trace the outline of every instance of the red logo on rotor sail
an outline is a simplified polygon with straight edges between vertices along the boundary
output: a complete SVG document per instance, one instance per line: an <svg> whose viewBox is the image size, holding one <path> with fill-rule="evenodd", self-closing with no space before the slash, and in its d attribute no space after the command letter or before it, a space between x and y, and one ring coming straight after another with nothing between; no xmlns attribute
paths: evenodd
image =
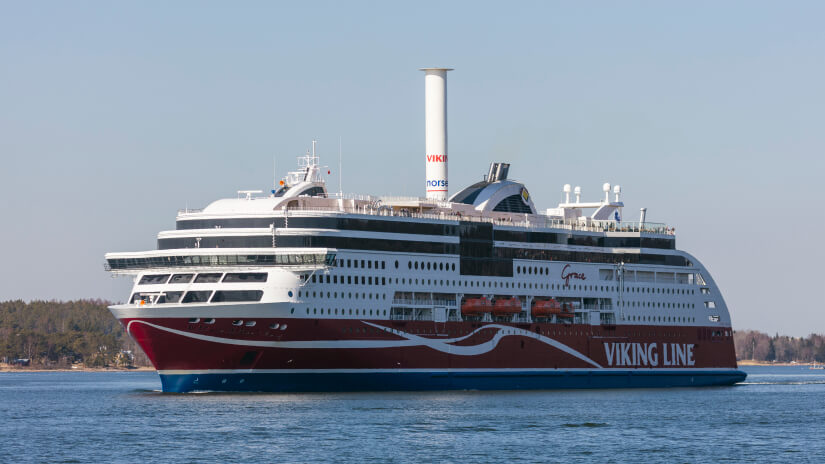
<svg viewBox="0 0 825 464"><path fill-rule="evenodd" d="M427 161L428 162L442 162L446 163L447 161L447 155L439 155L435 154L433 155L426 155Z"/></svg>

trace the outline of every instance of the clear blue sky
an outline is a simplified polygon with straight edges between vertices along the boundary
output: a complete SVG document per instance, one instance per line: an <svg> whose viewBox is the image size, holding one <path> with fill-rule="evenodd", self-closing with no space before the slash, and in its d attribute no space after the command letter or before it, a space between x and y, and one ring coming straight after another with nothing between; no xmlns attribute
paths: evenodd
<svg viewBox="0 0 825 464"><path fill-rule="evenodd" d="M344 142L344 190L375 194L423 195L423 76L418 67L449 65L449 132L451 191L478 178L493 160L512 162L511 176L526 182L539 208L556 206L564 183L583 186L586 198L598 198L603 181L622 184L627 217L634 219L640 206L649 208L648 219L676 226L679 246L701 258L721 286L736 327L798 335L825 331L825 304L821 301L824 219L813 203L823 197L825 96L825 2L410 2L401 6L395 2L6 2L0 3L0 183L3 255L0 265L0 299L126 298L128 279L111 279L102 269L104 252L152 249L158 230L173 228L177 208L201 206L242 189L269 188L274 157L283 171L317 138L323 161L335 166L339 136Z"/></svg>

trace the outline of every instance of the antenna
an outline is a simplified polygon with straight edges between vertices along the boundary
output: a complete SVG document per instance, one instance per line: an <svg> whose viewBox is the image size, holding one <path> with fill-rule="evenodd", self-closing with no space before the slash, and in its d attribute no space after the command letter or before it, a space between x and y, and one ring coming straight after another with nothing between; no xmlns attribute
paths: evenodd
<svg viewBox="0 0 825 464"><path fill-rule="evenodd" d="M342 139L339 135L339 191L339 197L343 199L342 178Z"/></svg>
<svg viewBox="0 0 825 464"><path fill-rule="evenodd" d="M277 156L273 155L273 187L272 192L274 196L275 193L278 189L278 183L276 165L276 157Z"/></svg>

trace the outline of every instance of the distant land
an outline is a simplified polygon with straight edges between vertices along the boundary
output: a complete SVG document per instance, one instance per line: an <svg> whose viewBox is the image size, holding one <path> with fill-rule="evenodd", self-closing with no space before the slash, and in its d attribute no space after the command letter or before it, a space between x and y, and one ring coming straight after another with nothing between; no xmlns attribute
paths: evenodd
<svg viewBox="0 0 825 464"><path fill-rule="evenodd" d="M0 302L0 370L17 369L39 370L44 369L130 369L151 367L151 363L139 347L124 331L121 325L111 314L107 308L110 302L102 300L50 301L15 301ZM758 363L825 363L825 336L817 334L797 338L779 335L772 336L758 331L742 330L733 332L737 361Z"/></svg>
<svg viewBox="0 0 825 464"><path fill-rule="evenodd" d="M106 368L129 368L150 367L151 363L135 342L126 334L121 325L111 314L107 308L110 302L102 300L46 301L15 301L0 302L0 367L15 367L37 369Z"/></svg>

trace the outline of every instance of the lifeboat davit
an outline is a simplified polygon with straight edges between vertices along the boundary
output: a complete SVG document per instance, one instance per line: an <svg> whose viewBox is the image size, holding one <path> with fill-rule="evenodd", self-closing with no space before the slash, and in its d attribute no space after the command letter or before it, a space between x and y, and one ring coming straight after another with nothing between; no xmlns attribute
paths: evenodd
<svg viewBox="0 0 825 464"><path fill-rule="evenodd" d="M533 317L548 317L554 314L561 314L562 310L561 306L556 300L551 298L546 300L534 300L533 307L532 305L531 313Z"/></svg>
<svg viewBox="0 0 825 464"><path fill-rule="evenodd" d="M519 299L515 297L507 298L508 299L500 298L496 299L492 310L493 314L497 316L502 316L506 315L519 314L522 309L521 303Z"/></svg>
<svg viewBox="0 0 825 464"><path fill-rule="evenodd" d="M478 298L468 298L464 300L461 306L461 313L466 316L476 316L491 312L492 308L491 302L484 297Z"/></svg>

